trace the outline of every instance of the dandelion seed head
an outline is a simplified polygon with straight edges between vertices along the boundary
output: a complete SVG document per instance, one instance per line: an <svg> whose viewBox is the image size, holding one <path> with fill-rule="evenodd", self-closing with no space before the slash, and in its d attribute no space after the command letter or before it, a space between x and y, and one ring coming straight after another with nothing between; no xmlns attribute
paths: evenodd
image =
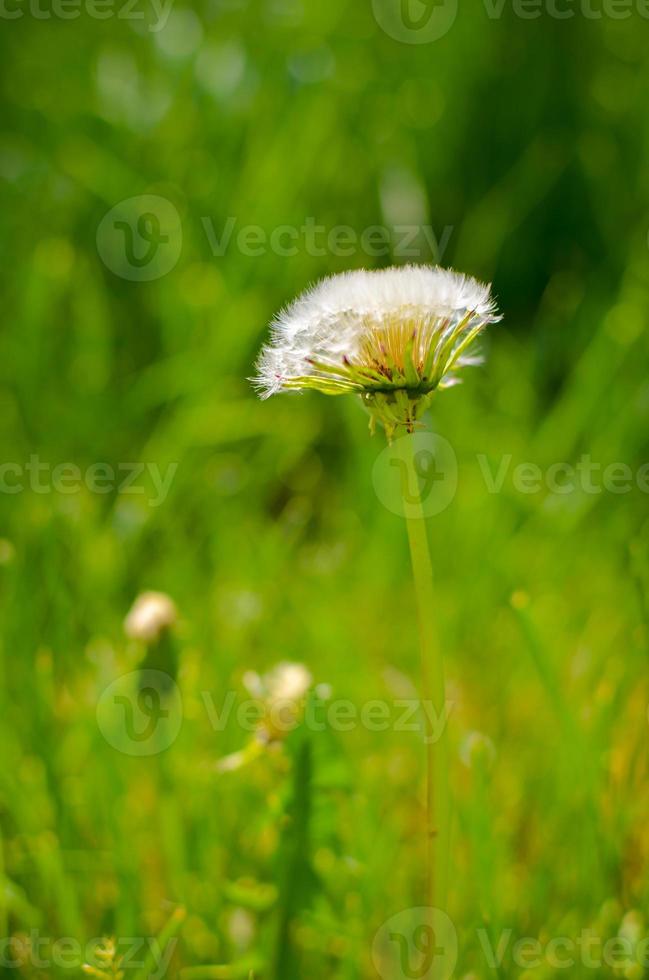
<svg viewBox="0 0 649 980"><path fill-rule="evenodd" d="M158 639L163 630L167 629L174 625L177 619L177 611L175 603L167 594L148 590L137 597L124 621L124 629L127 636L145 643L149 643Z"/></svg>
<svg viewBox="0 0 649 980"><path fill-rule="evenodd" d="M243 676L243 684L250 695L259 702L260 714L254 737L245 748L220 759L216 764L216 772L223 773L237 771L258 758L261 753L278 747L281 743L299 723L304 711L306 698L313 683L313 676L304 664L293 662L280 662L263 675L249 669Z"/></svg>
<svg viewBox="0 0 649 980"><path fill-rule="evenodd" d="M313 676L303 663L281 662L263 676L249 670L244 674L243 683L251 695L263 702L264 710L257 736L264 742L271 742L284 737L297 723L302 713L306 696L313 683Z"/></svg>
<svg viewBox="0 0 649 980"><path fill-rule="evenodd" d="M253 671L246 671L243 677L244 686L252 696L263 700L270 704L280 701L299 701L307 693L313 682L312 674L304 664L293 662L280 662L264 675L260 675Z"/></svg>
<svg viewBox="0 0 649 980"><path fill-rule="evenodd" d="M313 681L312 675L306 666L300 663L280 663L266 676L265 680L269 701L276 701L283 700L290 701L298 701L305 696Z"/></svg>
<svg viewBox="0 0 649 980"><path fill-rule="evenodd" d="M403 424L409 427L424 410L433 391L459 383L458 370L481 362L474 343L487 325L499 319L489 286L452 270L426 266L407 266L373 271L357 270L327 278L300 296L277 316L271 326L271 340L262 350L254 383L264 398L283 390L317 390L329 394L357 393L388 429Z"/></svg>

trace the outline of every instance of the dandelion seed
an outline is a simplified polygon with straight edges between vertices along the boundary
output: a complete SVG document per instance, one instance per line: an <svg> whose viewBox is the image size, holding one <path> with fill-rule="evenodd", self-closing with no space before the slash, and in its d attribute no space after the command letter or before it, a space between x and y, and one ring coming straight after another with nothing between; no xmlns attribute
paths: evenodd
<svg viewBox="0 0 649 980"><path fill-rule="evenodd" d="M482 362L475 350L475 342L488 324L499 320L489 286L454 271L430 266L408 266L375 271L357 270L327 278L300 296L277 316L272 326L272 338L262 351L257 366L259 373L253 382L264 398L283 390L314 390L333 395L350 393L359 395L370 413L372 429L378 419L390 437L399 426L411 431L430 403L434 391L459 384L458 370Z"/></svg>

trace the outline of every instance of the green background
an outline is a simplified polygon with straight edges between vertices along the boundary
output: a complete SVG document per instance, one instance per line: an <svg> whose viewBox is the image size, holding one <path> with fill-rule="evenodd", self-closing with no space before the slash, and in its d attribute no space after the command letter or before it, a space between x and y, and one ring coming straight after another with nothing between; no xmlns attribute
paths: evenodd
<svg viewBox="0 0 649 980"><path fill-rule="evenodd" d="M637 471L648 459L649 179L646 112L648 20L639 5L613 6L597 20L574 2L568 19L462 1L448 33L431 43L407 44L381 30L369 0L176 3L163 27L145 3L107 19L7 0L2 27L1 259L0 418L3 476L0 509L1 612L0 935L75 938L157 936L178 907L186 910L168 976L205 965L222 968L181 977L376 978L371 941L385 919L422 901L422 745L412 731L295 731L286 742L232 773L218 773L217 760L246 746L252 736L233 720L218 732L209 721L204 691L219 708L230 691L245 700L242 676L286 660L303 662L333 697L357 704L415 697L419 680L416 624L404 522L379 501L371 474L384 444L354 399L306 395L259 402L247 381L272 315L313 280L347 268L438 260L492 282L505 320L488 331L486 364L436 400L430 425L451 443L459 464L453 503L430 521L440 636L447 659L455 814L450 913L460 938L457 977L556 977L547 956L534 970L515 965L510 944L499 972L487 966L477 930L531 937L646 935L649 531L647 487L614 492L519 492L512 477L519 464L618 463ZM165 753L148 758L122 754L101 736L95 708L111 681L138 666L143 651L124 638L123 619L139 590L168 591L182 614L162 667L175 673L185 712L179 735ZM183 249L174 268L153 281L131 281L101 261L96 231L107 212L124 200L147 193L165 198L179 214ZM169 495L154 508L150 482L138 480L145 493L34 491L8 492L33 454L44 464L177 464ZM254 255L236 239L240 228L302 227L310 219L325 229L387 227L392 249L376 257L360 247L312 249L300 231L294 255L264 244ZM430 227L446 247L435 255L421 230L405 256L401 226ZM568 975L645 977L638 964L618 969L575 966ZM237 220L230 243L215 255L206 227L220 239L229 217ZM491 494L483 473L507 470L501 491ZM26 956L24 976L58 976Z"/></svg>

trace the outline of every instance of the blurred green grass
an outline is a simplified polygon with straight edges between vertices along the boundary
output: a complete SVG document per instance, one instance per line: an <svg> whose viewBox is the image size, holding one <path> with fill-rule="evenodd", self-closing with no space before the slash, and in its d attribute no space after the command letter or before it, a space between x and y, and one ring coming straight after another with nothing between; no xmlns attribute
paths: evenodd
<svg viewBox="0 0 649 980"><path fill-rule="evenodd" d="M374 977L370 942L384 919L421 899L421 744L412 732L296 733L284 749L229 775L215 774L214 763L247 741L235 725L215 733L206 716L200 692L242 692L242 673L300 660L340 699L395 699L418 683L416 636L404 527L373 493L372 466L383 445L354 401L303 396L258 403L246 381L271 314L314 279L343 268L391 262L355 254L245 255L235 244L213 256L202 218L220 234L229 216L267 231L313 218L327 228L429 223L438 236L452 228L443 262L492 281L506 320L490 332L487 365L437 401L432 422L458 453L460 479L453 506L430 522L443 642L448 658L456 805L451 912L460 934L459 976L486 976L476 928L511 928L516 936L572 935L591 925L606 938L647 901L647 675L649 587L647 494L554 494L488 493L477 456L548 465L581 457L638 468L649 459L646 20L518 20L508 8L498 21L464 5L450 34L431 45L402 45L380 32L369 5L244 2L178 5L157 35L141 21L18 18L2 31L1 262L4 324L0 339L2 461L24 466L32 453L49 463L179 463L169 496L159 508L125 494L0 494L2 644L0 813L1 935L154 936L179 905L187 911L172 969L238 962L262 977ZM166 590L181 609L178 680L186 714L177 742L159 758L127 758L103 741L94 717L97 700L111 679L136 665L121 624L134 596L145 587ZM95 243L103 214L123 199L147 192L170 199L182 217L183 251L176 269L154 283L123 281L101 263ZM492 741L496 756L487 770L465 748L476 731ZM420 239L417 262L433 259ZM555 976L547 963L531 975Z"/></svg>

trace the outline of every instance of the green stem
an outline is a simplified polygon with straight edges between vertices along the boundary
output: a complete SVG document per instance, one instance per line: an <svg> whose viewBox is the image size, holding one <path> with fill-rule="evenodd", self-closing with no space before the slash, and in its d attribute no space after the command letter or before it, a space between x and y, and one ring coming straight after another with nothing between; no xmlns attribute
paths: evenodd
<svg viewBox="0 0 649 980"><path fill-rule="evenodd" d="M414 439L407 434L407 467L402 484L403 503L407 526L417 605L421 655L422 693L428 709L424 711L427 779L426 799L426 901L430 907L447 911L448 871L450 832L450 798L449 794L447 718L443 659L437 638L432 565L419 479L416 468Z"/></svg>

